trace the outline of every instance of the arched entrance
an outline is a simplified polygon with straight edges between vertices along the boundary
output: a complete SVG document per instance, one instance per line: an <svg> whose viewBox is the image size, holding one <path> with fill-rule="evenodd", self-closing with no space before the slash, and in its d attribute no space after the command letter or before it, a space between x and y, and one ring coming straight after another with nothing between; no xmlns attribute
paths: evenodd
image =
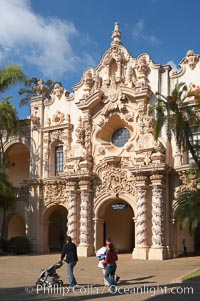
<svg viewBox="0 0 200 301"><path fill-rule="evenodd" d="M14 143L6 149L5 158L7 166L7 174L11 183L16 187L19 187L23 181L24 180L28 178L29 178L29 172L30 156L30 152L26 145L25 145L21 143Z"/></svg>
<svg viewBox="0 0 200 301"><path fill-rule="evenodd" d="M134 214L132 207L126 201L119 199L110 199L102 204L98 211L99 218L97 219L102 221L97 228L96 235L97 246L101 247L100 246L100 240L104 245L106 237L110 237L114 244L116 248L119 252L132 252L135 245L135 227L133 218Z"/></svg>
<svg viewBox="0 0 200 301"><path fill-rule="evenodd" d="M42 222L43 226L42 233L43 233L42 237L44 238L42 242L43 247L43 251L60 251L63 243L64 234L66 234L67 230L67 217L68 213L67 209L63 206L59 205L54 205L47 209L43 215L43 220ZM45 237L47 238L45 243Z"/></svg>
<svg viewBox="0 0 200 301"><path fill-rule="evenodd" d="M7 231L7 238L9 239L13 237L20 236L26 236L26 231L25 222L23 218L20 214L16 213L15 213L8 216Z"/></svg>

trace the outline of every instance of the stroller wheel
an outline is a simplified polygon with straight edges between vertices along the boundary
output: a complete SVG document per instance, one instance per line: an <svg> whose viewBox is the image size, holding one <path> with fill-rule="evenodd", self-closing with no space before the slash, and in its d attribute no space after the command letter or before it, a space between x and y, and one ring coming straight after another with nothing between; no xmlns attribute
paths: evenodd
<svg viewBox="0 0 200 301"><path fill-rule="evenodd" d="M52 288L52 287L54 283L52 282L47 282L46 284L48 288Z"/></svg>

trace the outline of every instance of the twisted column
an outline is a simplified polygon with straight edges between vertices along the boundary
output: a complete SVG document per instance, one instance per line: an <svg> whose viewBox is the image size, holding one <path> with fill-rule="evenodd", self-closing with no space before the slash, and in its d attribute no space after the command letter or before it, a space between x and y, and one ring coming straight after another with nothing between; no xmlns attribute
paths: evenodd
<svg viewBox="0 0 200 301"><path fill-rule="evenodd" d="M68 193L69 204L68 207L68 217L67 228L68 228L67 232L69 236L71 236L73 241L76 242L77 242L77 192L73 190L70 190Z"/></svg>
<svg viewBox="0 0 200 301"><path fill-rule="evenodd" d="M137 210L137 214L135 220L134 218L135 224L135 247L133 251L133 258L136 259L142 259L146 260L148 257L148 250L149 250L147 238L147 193L149 186L148 187L149 182L149 178L145 175L136 173L136 178L135 176L136 183L135 188L136 186L136 194Z"/></svg>
<svg viewBox="0 0 200 301"><path fill-rule="evenodd" d="M92 245L92 239L91 235L92 231L91 227L92 219L92 207L91 203L92 197L92 192L90 188L91 188L90 177L86 177L86 178L79 182L80 190L80 195L81 199L80 206L80 243L78 249L78 254L81 256L89 256L93 255L94 249Z"/></svg>
<svg viewBox="0 0 200 301"><path fill-rule="evenodd" d="M78 243L77 230L77 210L78 196L77 185L76 181L68 181L66 185L66 189L68 194L68 208L67 227L67 234L72 237L72 240L76 243Z"/></svg>
<svg viewBox="0 0 200 301"><path fill-rule="evenodd" d="M165 224L165 218L166 202L165 197L166 199L165 190L165 176L161 174L157 173L159 174L154 174L150 177L152 182L152 244L151 248L149 252L149 259L162 259L160 260L167 258L167 249L165 245L164 246Z"/></svg>
<svg viewBox="0 0 200 301"><path fill-rule="evenodd" d="M136 246L138 247L142 247L147 246L147 191L146 187L142 187L140 186L138 187L137 188L137 211L136 230Z"/></svg>
<svg viewBox="0 0 200 301"><path fill-rule="evenodd" d="M163 211L164 206L163 205L164 201L164 197L163 188L158 186L154 186L152 190L152 247L154 248L158 248L163 246L164 229L163 225L163 221L164 209Z"/></svg>
<svg viewBox="0 0 200 301"><path fill-rule="evenodd" d="M90 192L85 190L81 190L81 201L80 208L81 206L80 215L80 245L89 245L91 242L91 194Z"/></svg>

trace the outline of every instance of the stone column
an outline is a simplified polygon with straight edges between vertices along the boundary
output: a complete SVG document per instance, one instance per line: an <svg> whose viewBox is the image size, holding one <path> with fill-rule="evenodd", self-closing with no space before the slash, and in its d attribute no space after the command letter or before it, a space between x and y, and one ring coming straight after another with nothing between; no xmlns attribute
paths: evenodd
<svg viewBox="0 0 200 301"><path fill-rule="evenodd" d="M93 255L93 247L91 243L91 225L92 217L91 198L91 194L92 192L90 188L91 184L89 179L85 180L83 180L79 182L80 187L81 199L80 208L81 206L80 213L80 243L78 247L78 254L81 256L85 256L85 257Z"/></svg>
<svg viewBox="0 0 200 301"><path fill-rule="evenodd" d="M41 248L40 243L40 203L39 205L40 199L40 185L39 181L32 179L34 180L27 180L27 184L29 187L29 198L28 196L29 202L29 213L28 211L29 232L28 239L29 237L32 247L32 251L39 253Z"/></svg>
<svg viewBox="0 0 200 301"><path fill-rule="evenodd" d="M153 175L152 177L151 175L152 185L152 244L151 248L149 252L149 259L158 259L162 260L166 258L167 254L166 249L164 246L164 234L165 236L164 227L164 215L165 209L164 211L165 205L165 190L164 177L161 175Z"/></svg>
<svg viewBox="0 0 200 301"><path fill-rule="evenodd" d="M77 221L78 223L77 216L77 212L78 194L77 188L75 182L69 182L67 183L68 197L68 210L67 229L67 234L72 237L73 242L77 244L78 243L77 230Z"/></svg>
<svg viewBox="0 0 200 301"><path fill-rule="evenodd" d="M92 219L94 220L94 227L95 231L94 236L95 241L94 242L95 251L96 251L104 245L103 237L104 223L105 220L101 218L96 218Z"/></svg>
<svg viewBox="0 0 200 301"><path fill-rule="evenodd" d="M48 235L49 224L50 224L49 220L42 219L44 220L41 221L41 228L40 226L41 236L40 253L47 253L49 252Z"/></svg>
<svg viewBox="0 0 200 301"><path fill-rule="evenodd" d="M147 192L148 186L146 185L147 183L148 178L143 176L139 176L141 177L137 177L141 181L137 181L136 184L137 205L137 214L135 232L135 239L136 237L135 243L135 247L132 254L134 259L144 259L144 260L148 259L148 254L149 248L147 242Z"/></svg>

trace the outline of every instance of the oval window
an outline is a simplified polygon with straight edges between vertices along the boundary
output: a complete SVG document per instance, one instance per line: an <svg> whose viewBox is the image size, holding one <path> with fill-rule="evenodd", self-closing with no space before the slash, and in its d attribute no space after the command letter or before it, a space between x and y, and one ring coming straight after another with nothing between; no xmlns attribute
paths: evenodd
<svg viewBox="0 0 200 301"><path fill-rule="evenodd" d="M115 146L119 147L123 147L129 139L130 137L130 133L128 129L126 128L119 128L113 133L112 138L112 142Z"/></svg>

